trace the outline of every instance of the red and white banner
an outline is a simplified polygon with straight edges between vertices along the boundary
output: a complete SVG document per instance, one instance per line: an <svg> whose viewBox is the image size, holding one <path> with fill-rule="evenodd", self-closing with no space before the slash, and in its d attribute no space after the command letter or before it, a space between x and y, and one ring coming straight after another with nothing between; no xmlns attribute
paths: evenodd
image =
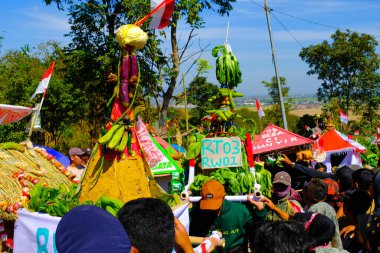
<svg viewBox="0 0 380 253"><path fill-rule="evenodd" d="M261 118L265 116L265 114L257 98L256 101L256 107L258 111L259 118Z"/></svg>
<svg viewBox="0 0 380 253"><path fill-rule="evenodd" d="M0 104L0 125L8 124L14 122L18 121L27 116L35 109L33 108L18 106L10 105Z"/></svg>
<svg viewBox="0 0 380 253"><path fill-rule="evenodd" d="M34 94L32 95L31 100L38 94L42 93L46 93L45 92L47 88L53 71L55 64L55 62L53 62L51 66L49 68L44 74Z"/></svg>
<svg viewBox="0 0 380 253"><path fill-rule="evenodd" d="M165 27L170 23L170 19L173 11L174 9L174 5L175 1L173 0L151 0L151 14L152 20L150 24L149 25L148 29L161 29Z"/></svg>
<svg viewBox="0 0 380 253"><path fill-rule="evenodd" d="M348 116L341 110L339 110L340 120L342 122L346 124L348 124Z"/></svg>

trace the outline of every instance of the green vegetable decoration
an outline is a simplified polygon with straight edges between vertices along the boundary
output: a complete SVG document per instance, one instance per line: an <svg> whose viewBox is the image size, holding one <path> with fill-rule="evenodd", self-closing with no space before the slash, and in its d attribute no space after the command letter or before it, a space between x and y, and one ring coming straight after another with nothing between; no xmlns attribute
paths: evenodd
<svg viewBox="0 0 380 253"><path fill-rule="evenodd" d="M117 199L112 199L104 195L102 196L101 196L95 204L97 206L104 209L110 213L117 218L119 210L124 206L124 203L121 201Z"/></svg>
<svg viewBox="0 0 380 253"><path fill-rule="evenodd" d="M80 204L79 197L76 193L77 189L77 185L73 184L69 187L62 185L57 189L43 186L40 182L30 192L30 200L27 207L30 211L41 212L46 213L53 216L61 217L73 208L79 205L85 204L87 205L91 205L95 204L91 201L87 201ZM112 199L104 195L96 201L95 205L99 207L104 209L116 217L119 211L125 203L117 199Z"/></svg>
<svg viewBox="0 0 380 253"><path fill-rule="evenodd" d="M242 82L241 73L237 59L232 52L226 49L226 46L222 45L223 46L216 46L212 51L212 56L217 57L216 62L216 77L221 85L221 87L218 94L210 98L209 101L213 102L217 105L218 109L208 111L208 113L213 114L221 121L228 122L226 121L231 121L238 116L234 111L235 107L234 98L239 97L243 97L243 94L235 91L234 89L238 84Z"/></svg>
<svg viewBox="0 0 380 253"><path fill-rule="evenodd" d="M204 183L209 180L214 179L218 181L225 186L226 192L229 195L233 195L250 194L254 191L255 177L251 172L247 171L238 170L238 172L234 172L228 168L220 168L208 176L201 174L196 175L193 182L189 188L193 195L198 196L201 188ZM261 185L261 189L262 193L266 196L271 196L271 175L269 171L260 168L258 173L256 171L257 182Z"/></svg>
<svg viewBox="0 0 380 253"><path fill-rule="evenodd" d="M269 197L271 196L272 183L271 178L271 173L267 170L264 167L264 162L255 162L254 169L255 167L255 174L257 182L261 185L261 188L260 189L263 195Z"/></svg>
<svg viewBox="0 0 380 253"><path fill-rule="evenodd" d="M218 94L213 96L207 100L211 101L209 102L213 102L217 105L218 109L214 110L209 110L208 113L216 114L214 115L218 117L218 119L219 119L223 121L230 121L234 119L237 115L234 111L235 107L234 98L238 97L242 97L245 95L244 94L237 92L232 89L224 88L220 88Z"/></svg>
<svg viewBox="0 0 380 253"><path fill-rule="evenodd" d="M30 200L28 204L28 209L32 211L46 213L53 216L57 216L61 217L74 207L79 205L79 200L77 195L76 197L77 184L72 184L69 188L65 185L61 185L58 189L48 187L44 187L41 183L36 184L30 192L29 191Z"/></svg>

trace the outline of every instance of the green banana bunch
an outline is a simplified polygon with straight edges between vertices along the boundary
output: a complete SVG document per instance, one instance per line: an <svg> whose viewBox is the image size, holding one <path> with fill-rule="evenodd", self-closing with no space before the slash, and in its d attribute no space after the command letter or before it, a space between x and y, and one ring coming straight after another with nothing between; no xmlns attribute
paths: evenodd
<svg viewBox="0 0 380 253"><path fill-rule="evenodd" d="M125 130L123 126L121 127L119 127L113 135L111 139L107 144L107 148L110 149L114 149L114 151L120 142L123 136L124 130Z"/></svg>
<svg viewBox="0 0 380 253"><path fill-rule="evenodd" d="M236 58L231 51L227 51L226 47L223 45L217 46L212 50L212 56L217 57L216 62L216 77L220 84L229 88L237 87L238 84L242 82L242 74L239 67L239 63ZM219 56L219 52L222 54Z"/></svg>
<svg viewBox="0 0 380 253"><path fill-rule="evenodd" d="M116 149L116 151L121 152L123 152L127 146L127 145L129 138L129 133L126 128L126 130L123 133L121 140L117 146Z"/></svg>
<svg viewBox="0 0 380 253"><path fill-rule="evenodd" d="M123 126L121 123L116 123L118 124L113 124L106 134L105 134L98 139L99 144L101 144L103 145L108 143L112 138L115 132L116 131Z"/></svg>

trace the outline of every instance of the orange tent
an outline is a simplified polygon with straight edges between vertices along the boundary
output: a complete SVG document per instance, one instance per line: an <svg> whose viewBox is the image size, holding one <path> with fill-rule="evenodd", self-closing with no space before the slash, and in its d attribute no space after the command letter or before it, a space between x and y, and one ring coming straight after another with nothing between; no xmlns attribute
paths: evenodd
<svg viewBox="0 0 380 253"><path fill-rule="evenodd" d="M337 166L350 165L355 164L361 166L361 162L360 153L366 151L365 147L358 143L353 140L349 139L348 137L334 129L327 131L321 135L319 139L314 143L314 149L322 153L326 154L325 159L323 162L327 167L327 171L330 172L332 166Z"/></svg>
<svg viewBox="0 0 380 253"><path fill-rule="evenodd" d="M315 143L315 144L314 148L326 152L342 152L346 151L353 150L360 152L365 152L365 147L354 141L347 138L348 137L339 132L334 129L333 130L325 132Z"/></svg>

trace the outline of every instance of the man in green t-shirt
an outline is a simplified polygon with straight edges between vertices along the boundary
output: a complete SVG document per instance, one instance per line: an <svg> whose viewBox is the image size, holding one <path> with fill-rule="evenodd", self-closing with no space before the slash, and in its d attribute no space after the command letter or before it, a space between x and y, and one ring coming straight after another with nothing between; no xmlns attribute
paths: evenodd
<svg viewBox="0 0 380 253"><path fill-rule="evenodd" d="M212 231L217 230L221 232L226 242L224 249L217 248L217 252L236 253L247 252L248 238L248 233L254 229L254 221L265 221L266 217L266 211L261 201L252 203L258 206L246 206L242 204L229 201L225 199L226 193L223 185L218 180L209 180L202 186L201 193L201 198L200 202L194 205L190 212L190 235L204 237L210 235Z"/></svg>

